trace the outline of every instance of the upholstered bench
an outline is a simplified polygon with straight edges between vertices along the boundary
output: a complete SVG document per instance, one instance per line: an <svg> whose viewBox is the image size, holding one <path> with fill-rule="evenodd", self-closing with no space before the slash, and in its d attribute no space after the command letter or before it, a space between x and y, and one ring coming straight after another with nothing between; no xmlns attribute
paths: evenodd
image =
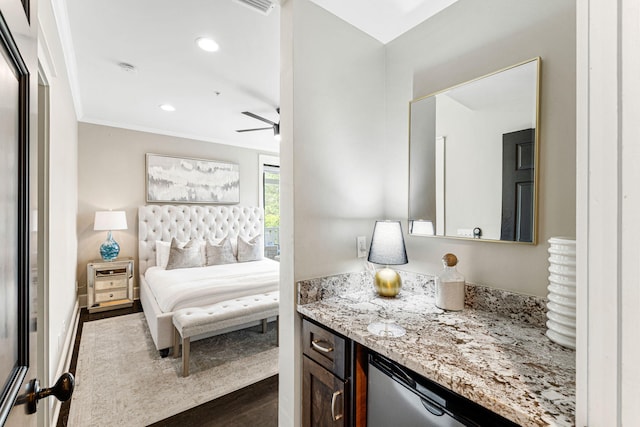
<svg viewBox="0 0 640 427"><path fill-rule="evenodd" d="M279 306L279 291L272 292L242 297L202 307L180 309L174 312L173 316L174 334L174 341L173 354L176 359L180 352L180 344L182 344L182 370L185 377L189 375L189 361L190 341L191 337L203 334L210 333L262 319L262 332L266 333L267 321L269 317L278 316Z"/></svg>

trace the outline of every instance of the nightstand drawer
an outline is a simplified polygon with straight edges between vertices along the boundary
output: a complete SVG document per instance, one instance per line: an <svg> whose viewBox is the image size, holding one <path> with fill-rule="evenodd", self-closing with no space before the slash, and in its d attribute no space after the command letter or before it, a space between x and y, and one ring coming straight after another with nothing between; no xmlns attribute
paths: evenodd
<svg viewBox="0 0 640 427"><path fill-rule="evenodd" d="M128 281L126 276L117 276L119 277L103 278L96 278L95 283L95 290L98 291L107 290L111 289L115 290L115 288L126 288L128 285Z"/></svg>
<svg viewBox="0 0 640 427"><path fill-rule="evenodd" d="M127 268L125 267L123 268L110 268L106 269L96 270L95 275L96 279L104 278L106 277L115 276L126 275L127 273Z"/></svg>
<svg viewBox="0 0 640 427"><path fill-rule="evenodd" d="M119 290L115 290L111 292L100 292L95 294L95 303L99 303L116 300L127 299L128 297L127 288Z"/></svg>

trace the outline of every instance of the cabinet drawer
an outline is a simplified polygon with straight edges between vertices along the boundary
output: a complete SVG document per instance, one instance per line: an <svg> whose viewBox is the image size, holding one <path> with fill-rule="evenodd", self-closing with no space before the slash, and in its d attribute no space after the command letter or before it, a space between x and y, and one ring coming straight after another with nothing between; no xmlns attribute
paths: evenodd
<svg viewBox="0 0 640 427"><path fill-rule="evenodd" d="M347 363L346 344L345 338L339 336L332 332L305 319L303 322L303 353L339 377L345 379L349 373L346 370Z"/></svg>
<svg viewBox="0 0 640 427"><path fill-rule="evenodd" d="M94 303L100 303L110 301L124 299L128 298L127 291L126 287L125 289L119 290L100 292L96 292L95 299Z"/></svg>
<svg viewBox="0 0 640 427"><path fill-rule="evenodd" d="M117 288L126 288L128 283L126 276L115 276L117 277L103 278L96 278L95 283L95 291L107 290Z"/></svg>

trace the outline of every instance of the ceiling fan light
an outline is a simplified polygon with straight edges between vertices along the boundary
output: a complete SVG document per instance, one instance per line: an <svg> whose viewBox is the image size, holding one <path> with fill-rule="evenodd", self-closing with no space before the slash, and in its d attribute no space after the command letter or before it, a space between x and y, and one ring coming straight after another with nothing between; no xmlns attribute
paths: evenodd
<svg viewBox="0 0 640 427"><path fill-rule="evenodd" d="M196 39L196 44L203 50L209 52L214 52L219 50L219 45L213 39L205 37L201 37Z"/></svg>

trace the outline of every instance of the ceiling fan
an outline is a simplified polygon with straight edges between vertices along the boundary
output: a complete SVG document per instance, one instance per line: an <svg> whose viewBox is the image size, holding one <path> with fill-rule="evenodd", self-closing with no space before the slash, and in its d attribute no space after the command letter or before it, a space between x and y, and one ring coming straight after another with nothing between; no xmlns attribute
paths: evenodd
<svg viewBox="0 0 640 427"><path fill-rule="evenodd" d="M272 121L268 119L247 111L243 111L242 114L246 115L253 118L269 124L271 126L267 127L244 129L236 130L236 132L246 132L272 129L274 133L274 137L279 140L280 139L279 124L279 120L278 123ZM279 108L276 109L279 115Z"/></svg>

